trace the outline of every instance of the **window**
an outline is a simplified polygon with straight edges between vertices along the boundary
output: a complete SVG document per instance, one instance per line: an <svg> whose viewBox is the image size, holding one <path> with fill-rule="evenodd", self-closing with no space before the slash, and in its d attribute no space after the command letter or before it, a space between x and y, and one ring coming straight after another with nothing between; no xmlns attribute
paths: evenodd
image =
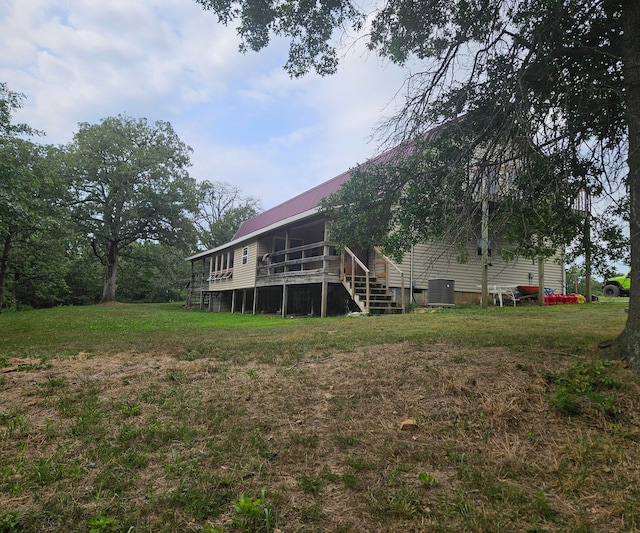
<svg viewBox="0 0 640 533"><path fill-rule="evenodd" d="M248 263L248 247L244 247L242 250L242 264L245 265Z"/></svg>

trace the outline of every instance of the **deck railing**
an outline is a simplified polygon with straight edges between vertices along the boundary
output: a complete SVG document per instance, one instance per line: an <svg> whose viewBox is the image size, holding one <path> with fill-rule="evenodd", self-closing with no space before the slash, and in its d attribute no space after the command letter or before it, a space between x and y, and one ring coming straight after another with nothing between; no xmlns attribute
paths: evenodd
<svg viewBox="0 0 640 533"><path fill-rule="evenodd" d="M344 252L341 256L341 263L340 272L341 280L350 281L351 295L352 299L356 300L356 272L359 268L365 277L365 312L369 313L370 301L370 271L351 249L345 246Z"/></svg>
<svg viewBox="0 0 640 533"><path fill-rule="evenodd" d="M387 290L390 285L389 273L391 268L399 274L400 278L401 288L401 302L403 313L406 308L405 284L404 273L398 266L398 265L385 255L384 255L379 247L375 247L374 250L376 253L376 259L379 258L383 261L386 267L385 270L385 279Z"/></svg>
<svg viewBox="0 0 640 533"><path fill-rule="evenodd" d="M318 272L331 272L338 273L336 262L340 259L335 250L335 245L327 241L321 241L315 243L289 248L266 254L260 260L257 269L257 277L262 278L281 274L296 275L303 275Z"/></svg>

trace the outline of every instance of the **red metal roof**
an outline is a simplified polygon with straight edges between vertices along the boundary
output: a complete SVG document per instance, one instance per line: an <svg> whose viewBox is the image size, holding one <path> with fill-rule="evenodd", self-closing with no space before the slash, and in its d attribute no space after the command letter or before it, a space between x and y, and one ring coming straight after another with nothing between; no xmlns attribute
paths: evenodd
<svg viewBox="0 0 640 533"><path fill-rule="evenodd" d="M343 183L348 180L350 176L349 172L345 172L285 202L265 211L246 221L242 224L234 236L232 240L238 239L276 223L312 209L318 206L322 199L339 190Z"/></svg>
<svg viewBox="0 0 640 533"><path fill-rule="evenodd" d="M347 171L285 202L265 211L246 221L242 224L232 239L234 241L282 221L318 207L323 199L333 193L337 192L350 177L350 171ZM398 146L370 160L365 164L378 164L387 162L400 155L407 155L412 151L413 145L404 148Z"/></svg>

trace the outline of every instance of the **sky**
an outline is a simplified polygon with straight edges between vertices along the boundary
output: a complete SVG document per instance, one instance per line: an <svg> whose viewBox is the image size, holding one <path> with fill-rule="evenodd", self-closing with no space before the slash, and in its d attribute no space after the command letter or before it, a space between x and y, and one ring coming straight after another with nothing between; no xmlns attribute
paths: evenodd
<svg viewBox="0 0 640 533"><path fill-rule="evenodd" d="M287 43L278 39L262 52L241 54L236 29L219 24L215 16L190 0L0 0L0 79L11 90L25 95L24 107L15 114L14 119L46 133L43 142L58 145L70 142L80 123L98 124L103 118L120 115L170 122L183 142L192 148L190 175L197 180L222 181L240 188L243 195L257 197L266 210L369 159L379 151L379 144L371 138L383 118L391 116L399 103L406 71L366 52L360 43L345 50L338 74L324 78L313 74L293 81L282 68L287 58Z"/></svg>

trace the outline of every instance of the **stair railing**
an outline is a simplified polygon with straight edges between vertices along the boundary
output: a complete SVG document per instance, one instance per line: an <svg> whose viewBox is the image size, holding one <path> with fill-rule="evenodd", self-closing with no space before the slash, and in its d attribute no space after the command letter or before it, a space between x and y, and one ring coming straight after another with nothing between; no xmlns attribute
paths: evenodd
<svg viewBox="0 0 640 533"><path fill-rule="evenodd" d="M345 247L344 251L341 255L341 267L340 271L341 279L346 281L350 281L351 293L352 299L355 300L356 294L355 276L356 266L359 266L365 274L365 288L366 292L365 299L365 312L369 313L370 297L370 271L349 247ZM350 278L346 268L349 262L351 267Z"/></svg>
<svg viewBox="0 0 640 533"><path fill-rule="evenodd" d="M401 298L402 312L404 313L406 308L405 291L405 286L404 273L390 258L383 254L379 247L375 247L374 249L377 254L385 261L385 263L395 270L400 275L401 285ZM385 269L386 287L389 291L389 268Z"/></svg>

